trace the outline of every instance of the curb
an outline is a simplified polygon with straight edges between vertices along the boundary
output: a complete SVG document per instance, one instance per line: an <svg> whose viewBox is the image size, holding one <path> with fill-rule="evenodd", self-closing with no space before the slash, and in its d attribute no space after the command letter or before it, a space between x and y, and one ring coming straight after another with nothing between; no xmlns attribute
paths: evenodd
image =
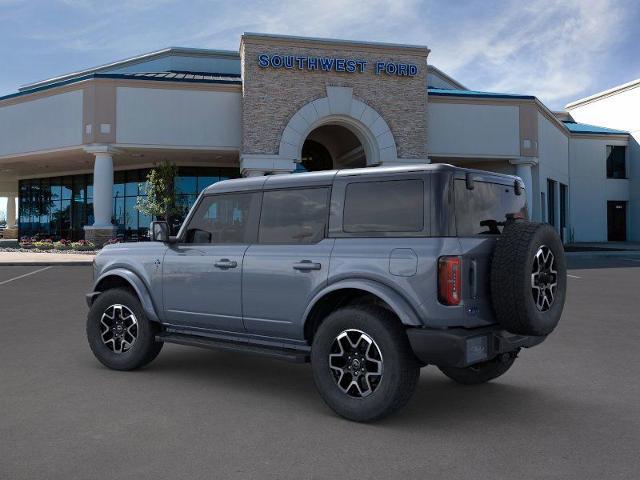
<svg viewBox="0 0 640 480"><path fill-rule="evenodd" d="M572 252L565 252L565 255L569 257L580 257L585 256L604 257L609 256L614 257L627 256L636 257L640 257L640 250L616 250L614 251L594 251Z"/></svg>
<svg viewBox="0 0 640 480"><path fill-rule="evenodd" d="M58 262L34 261L25 261L23 262L0 262L0 267L5 266L91 266L93 261Z"/></svg>

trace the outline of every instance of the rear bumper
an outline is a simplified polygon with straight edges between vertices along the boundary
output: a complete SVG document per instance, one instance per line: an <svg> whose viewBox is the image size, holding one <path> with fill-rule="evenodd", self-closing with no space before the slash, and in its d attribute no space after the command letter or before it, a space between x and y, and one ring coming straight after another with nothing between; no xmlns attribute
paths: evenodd
<svg viewBox="0 0 640 480"><path fill-rule="evenodd" d="M426 364L450 367L465 367L491 359L500 354L509 352L522 348L529 348L539 344L545 340L546 336L527 336L511 334L496 326L471 329L457 328L446 329L408 328L407 333L412 349L417 358Z"/></svg>

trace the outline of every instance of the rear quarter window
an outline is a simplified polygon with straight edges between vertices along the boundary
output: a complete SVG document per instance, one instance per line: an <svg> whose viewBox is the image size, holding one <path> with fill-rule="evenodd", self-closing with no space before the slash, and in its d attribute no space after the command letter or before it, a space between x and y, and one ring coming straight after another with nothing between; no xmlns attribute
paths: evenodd
<svg viewBox="0 0 640 480"><path fill-rule="evenodd" d="M424 228L424 180L410 179L404 180L376 181L351 183L346 186L343 216L343 231L348 233L407 232L421 232Z"/></svg>
<svg viewBox="0 0 640 480"><path fill-rule="evenodd" d="M456 227L458 236L491 235L499 235L502 231L508 215L527 217L526 196L524 192L520 195L516 195L512 186L476 181L472 190L466 188L466 182L462 180L455 180L455 209Z"/></svg>

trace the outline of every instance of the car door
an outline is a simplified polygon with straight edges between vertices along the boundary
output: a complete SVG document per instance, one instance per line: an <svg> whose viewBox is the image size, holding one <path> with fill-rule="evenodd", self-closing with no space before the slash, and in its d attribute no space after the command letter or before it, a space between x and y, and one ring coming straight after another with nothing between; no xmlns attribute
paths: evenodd
<svg viewBox="0 0 640 480"><path fill-rule="evenodd" d="M258 243L249 247L245 255L243 270L243 311L244 323L248 333L273 337L297 339L303 339L301 319L310 300L327 282L330 257L335 240L326 238L329 210L330 187L314 187L294 189L267 190L263 193L262 208L259 227Z"/></svg>
<svg viewBox="0 0 640 480"><path fill-rule="evenodd" d="M195 209L182 233L183 238L171 245L164 257L163 274L163 292L165 321L171 324L199 330L215 330L235 332L244 331L242 320L241 285L243 257L250 243L256 240L260 193L241 192L204 196Z"/></svg>

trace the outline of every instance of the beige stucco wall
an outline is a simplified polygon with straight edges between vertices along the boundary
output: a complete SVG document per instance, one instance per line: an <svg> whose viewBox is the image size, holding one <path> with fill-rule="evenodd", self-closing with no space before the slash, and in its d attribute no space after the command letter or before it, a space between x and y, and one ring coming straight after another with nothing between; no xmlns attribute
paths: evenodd
<svg viewBox="0 0 640 480"><path fill-rule="evenodd" d="M288 122L296 112L311 101L327 96L327 86L352 87L354 98L360 100L379 113L388 124L395 141L399 158L427 159L426 145L427 71L427 49L395 47L376 48L365 44L354 44L347 42L336 44L298 40L289 38L284 41L275 41L271 38L243 37L241 52L243 80L242 151L246 154L278 155L281 136ZM347 73L278 68L261 68L258 64L258 55L263 53L302 56L321 56L364 60L368 62L366 71L362 73ZM418 73L413 77L389 76L383 73L377 76L373 71L376 61L410 63L418 65Z"/></svg>
<svg viewBox="0 0 640 480"><path fill-rule="evenodd" d="M82 144L83 98L82 90L77 90L30 100L19 99L21 103L12 103L0 106L0 156L33 152L41 150L62 148Z"/></svg>
<svg viewBox="0 0 640 480"><path fill-rule="evenodd" d="M241 96L239 91L219 91L188 89L175 89L118 87L116 96L117 114L117 144L124 144L163 146L176 146L238 150L240 145Z"/></svg>
<svg viewBox="0 0 640 480"><path fill-rule="evenodd" d="M477 156L503 157L516 158L520 156L519 109L517 105L505 105L450 103L435 100L430 103L427 116L429 124L428 139L430 155Z"/></svg>

